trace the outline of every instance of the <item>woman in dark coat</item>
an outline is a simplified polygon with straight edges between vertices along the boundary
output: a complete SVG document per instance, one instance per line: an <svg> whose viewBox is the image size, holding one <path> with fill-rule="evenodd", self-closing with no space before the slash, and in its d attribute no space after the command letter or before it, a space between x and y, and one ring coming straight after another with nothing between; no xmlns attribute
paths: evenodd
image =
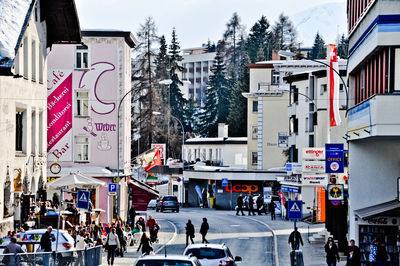
<svg viewBox="0 0 400 266"><path fill-rule="evenodd" d="M207 218L203 218L203 223L201 224L200 233L202 236L202 243L209 243L206 239L205 237L209 229L209 226L207 222Z"/></svg>
<svg viewBox="0 0 400 266"><path fill-rule="evenodd" d="M194 244L193 237L194 239L195 230L193 225L190 219L189 219L186 225L186 246L188 246L189 242L189 237L190 239L192 244Z"/></svg>
<svg viewBox="0 0 400 266"><path fill-rule="evenodd" d="M332 237L330 237L329 236L328 241L325 246L326 257L327 265L330 266L336 266L336 259L338 263L340 260L339 254L338 253L338 249Z"/></svg>
<svg viewBox="0 0 400 266"><path fill-rule="evenodd" d="M153 251L152 245L151 244L150 239L146 232L143 232L142 236L140 240L140 243L137 250L138 253L141 247L142 249L142 254L146 254L144 253L150 254L151 251Z"/></svg>

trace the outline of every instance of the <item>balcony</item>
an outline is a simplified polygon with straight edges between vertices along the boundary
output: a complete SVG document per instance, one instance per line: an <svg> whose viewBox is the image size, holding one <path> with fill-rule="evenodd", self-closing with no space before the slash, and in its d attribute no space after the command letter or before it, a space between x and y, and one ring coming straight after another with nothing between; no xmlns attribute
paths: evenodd
<svg viewBox="0 0 400 266"><path fill-rule="evenodd" d="M395 136L400 136L400 94L386 94L384 95L376 95L349 109L348 116L348 134L351 140L361 139L374 137Z"/></svg>

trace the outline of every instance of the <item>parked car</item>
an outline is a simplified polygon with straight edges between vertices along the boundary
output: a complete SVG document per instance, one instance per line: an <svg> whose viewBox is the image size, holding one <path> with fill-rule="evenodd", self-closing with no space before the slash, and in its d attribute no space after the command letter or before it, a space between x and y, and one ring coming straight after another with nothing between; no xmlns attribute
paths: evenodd
<svg viewBox="0 0 400 266"><path fill-rule="evenodd" d="M160 211L162 212L165 210L169 210L179 212L179 203L177 197L172 195L169 195L162 197L162 199L157 202L156 211L156 212Z"/></svg>
<svg viewBox="0 0 400 266"><path fill-rule="evenodd" d="M147 206L147 209L156 209L158 199L160 198L156 197L152 199L151 199Z"/></svg>
<svg viewBox="0 0 400 266"><path fill-rule="evenodd" d="M58 247L57 251L61 252L69 251L73 251L75 250L74 245L74 239L70 236L66 230L60 230L58 243ZM26 240L27 241L36 241L40 242L41 237L45 233L47 229L36 229L32 230L29 230L24 233L20 233L20 235L19 236L22 242ZM53 229L51 233L52 249L54 252L56 249L56 241L57 229ZM34 245L34 249L35 253L39 248L40 250L40 244L36 244ZM64 256L69 256L69 252L68 252ZM25 244L21 247L25 248Z"/></svg>
<svg viewBox="0 0 400 266"><path fill-rule="evenodd" d="M200 266L202 265L195 256L170 255L143 255L139 258L138 258L134 266L169 266L173 265L186 266Z"/></svg>
<svg viewBox="0 0 400 266"><path fill-rule="evenodd" d="M224 244L191 244L184 250L184 255L192 255L196 257L203 266L219 266L223 265L230 266L237 266L236 262L242 261L242 258L239 256L233 257L233 256L228 247Z"/></svg>

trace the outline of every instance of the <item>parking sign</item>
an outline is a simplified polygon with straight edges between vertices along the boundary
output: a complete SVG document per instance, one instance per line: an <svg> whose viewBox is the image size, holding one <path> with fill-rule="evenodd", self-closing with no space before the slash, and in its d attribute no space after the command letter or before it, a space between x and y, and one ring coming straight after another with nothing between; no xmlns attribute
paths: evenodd
<svg viewBox="0 0 400 266"><path fill-rule="evenodd" d="M108 185L108 191L109 193L116 192L117 192L117 184L116 183L112 183Z"/></svg>

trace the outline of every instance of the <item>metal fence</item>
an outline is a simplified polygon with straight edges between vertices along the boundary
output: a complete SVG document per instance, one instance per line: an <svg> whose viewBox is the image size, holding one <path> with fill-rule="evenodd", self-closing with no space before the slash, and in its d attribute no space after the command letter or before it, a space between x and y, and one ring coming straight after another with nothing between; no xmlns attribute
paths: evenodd
<svg viewBox="0 0 400 266"><path fill-rule="evenodd" d="M59 252L42 252L28 253L6 254L0 254L0 265L10 265L14 266L19 265L26 265L33 266L37 265L60 266L75 265L96 266L102 264L102 249L101 245L96 247L88 248L84 250L79 250Z"/></svg>

